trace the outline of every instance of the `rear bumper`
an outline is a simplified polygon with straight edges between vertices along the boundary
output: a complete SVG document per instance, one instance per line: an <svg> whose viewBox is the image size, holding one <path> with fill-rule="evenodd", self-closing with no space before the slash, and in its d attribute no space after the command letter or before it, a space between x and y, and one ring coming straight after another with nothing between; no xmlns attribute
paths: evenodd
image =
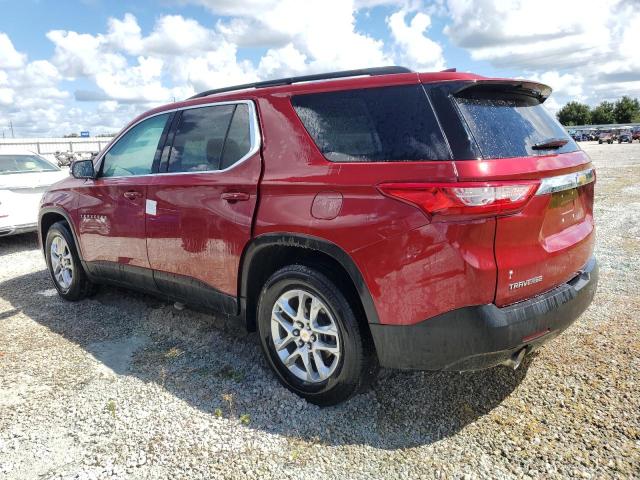
<svg viewBox="0 0 640 480"><path fill-rule="evenodd" d="M501 308L493 304L461 308L437 316L414 325L407 326L370 324L372 334L380 363L383 367L403 369L464 371L491 367L502 363L524 348L530 351L559 334L574 322L589 306L596 291L598 280L598 266L593 256L580 273L569 282L541 295Z"/></svg>

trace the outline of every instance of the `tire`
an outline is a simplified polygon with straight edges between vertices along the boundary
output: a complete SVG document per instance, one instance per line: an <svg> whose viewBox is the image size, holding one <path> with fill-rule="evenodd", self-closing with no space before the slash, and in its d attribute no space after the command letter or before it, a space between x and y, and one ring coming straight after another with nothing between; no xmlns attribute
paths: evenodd
<svg viewBox="0 0 640 480"><path fill-rule="evenodd" d="M95 293L96 287L88 278L82 266L73 237L66 222L61 221L52 225L47 232L45 244L45 257L49 273L56 289L62 298L69 301L76 301L81 300ZM58 250L58 255L54 255L55 250ZM56 267L63 263L61 269ZM52 250L55 241L56 247Z"/></svg>
<svg viewBox="0 0 640 480"><path fill-rule="evenodd" d="M350 302L330 279L318 270L302 265L291 265L278 270L265 283L259 298L257 326L264 355L279 381L288 389L312 403L323 406L334 405L345 401L367 387L377 372L377 361L372 346L363 333ZM300 320L300 299L302 295L303 301L304 329L295 319ZM316 305L315 326L311 309L312 304ZM284 357L295 359L286 367ZM335 353L329 353L324 347L330 344ZM284 346L277 351L275 341ZM322 331L337 333L323 335ZM319 368L317 354L323 367ZM286 310L279 306L286 304Z"/></svg>

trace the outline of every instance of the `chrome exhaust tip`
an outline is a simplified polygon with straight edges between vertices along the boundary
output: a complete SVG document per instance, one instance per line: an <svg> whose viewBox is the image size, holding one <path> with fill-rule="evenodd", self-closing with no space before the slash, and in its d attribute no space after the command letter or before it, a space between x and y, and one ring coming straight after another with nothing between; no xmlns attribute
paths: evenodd
<svg viewBox="0 0 640 480"><path fill-rule="evenodd" d="M526 346L520 350L512 355L509 359L506 360L501 364L506 366L515 370L519 367L526 354Z"/></svg>

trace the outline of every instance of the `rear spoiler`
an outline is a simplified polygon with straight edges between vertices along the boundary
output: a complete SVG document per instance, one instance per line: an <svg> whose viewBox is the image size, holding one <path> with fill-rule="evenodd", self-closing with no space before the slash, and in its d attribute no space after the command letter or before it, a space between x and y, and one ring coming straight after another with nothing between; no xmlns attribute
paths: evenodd
<svg viewBox="0 0 640 480"><path fill-rule="evenodd" d="M457 90L453 92L453 96L458 96L463 93L471 93L478 90L491 91L503 91L523 94L535 97L542 103L549 97L552 92L552 88L544 84L536 82L522 80L484 79L482 80L474 80L467 83Z"/></svg>

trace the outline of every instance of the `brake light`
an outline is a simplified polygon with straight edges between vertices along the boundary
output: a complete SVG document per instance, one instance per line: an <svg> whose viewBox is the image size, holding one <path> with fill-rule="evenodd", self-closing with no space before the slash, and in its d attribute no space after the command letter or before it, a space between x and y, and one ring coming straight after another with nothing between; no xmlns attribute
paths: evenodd
<svg viewBox="0 0 640 480"><path fill-rule="evenodd" d="M447 183L387 183L379 185L378 189L385 195L419 207L429 215L433 217L441 216L445 219L457 219L471 217L480 217L510 215L518 212L525 206L534 194L539 185L539 181L517 181L515 182L469 182Z"/></svg>

